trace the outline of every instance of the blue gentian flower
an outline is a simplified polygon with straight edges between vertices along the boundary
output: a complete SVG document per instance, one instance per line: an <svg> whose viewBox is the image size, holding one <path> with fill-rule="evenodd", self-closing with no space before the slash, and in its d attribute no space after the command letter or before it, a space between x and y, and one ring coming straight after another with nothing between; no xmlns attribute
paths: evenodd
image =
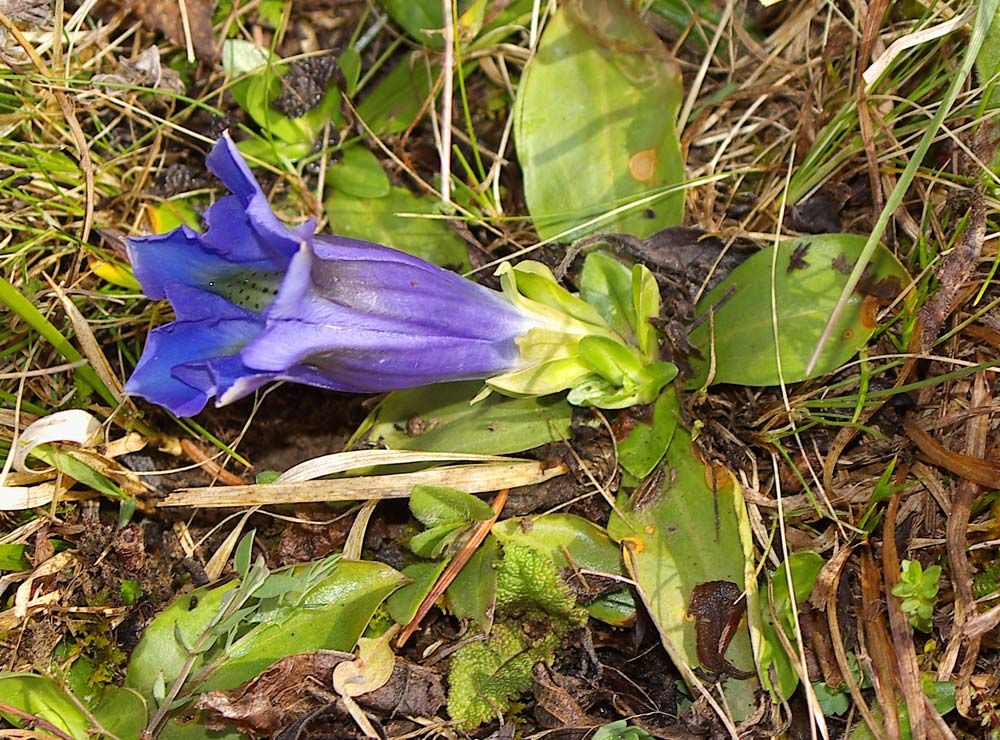
<svg viewBox="0 0 1000 740"><path fill-rule="evenodd" d="M148 298L170 300L177 319L150 332L141 358L125 389L182 416L195 415L215 396L217 406L230 403L277 379L342 391L374 393L435 383L498 376L527 366L517 340L535 328L553 332L563 328L551 316L512 305L503 295L413 256L383 246L345 238L315 235L313 221L291 230L277 219L229 135L218 142L207 158L208 166L232 192L206 210L204 234L184 225L164 235L130 239L128 250L135 274Z"/></svg>

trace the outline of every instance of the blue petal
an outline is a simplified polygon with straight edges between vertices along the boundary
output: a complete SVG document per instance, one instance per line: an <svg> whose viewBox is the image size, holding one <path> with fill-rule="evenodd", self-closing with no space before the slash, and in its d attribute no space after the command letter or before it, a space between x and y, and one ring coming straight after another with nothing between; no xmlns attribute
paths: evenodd
<svg viewBox="0 0 1000 740"><path fill-rule="evenodd" d="M476 339L489 339L511 334L520 334L527 330L525 317L497 293L440 267L395 250L352 240L317 237L314 243L316 256L311 269L310 280L316 297L372 315L409 323L424 332ZM284 315L295 315L298 303L292 302L296 308L284 311ZM283 314L279 303L271 314L277 316Z"/></svg>
<svg viewBox="0 0 1000 740"><path fill-rule="evenodd" d="M183 306L187 319L173 322L150 332L141 358L125 387L126 392L165 407L178 416L190 416L200 412L210 397L217 392L217 384L210 374L198 371L199 365L214 358L235 357L238 363L238 351L260 331L262 323L259 318L214 295L179 284L167 284L166 289L167 297L178 307Z"/></svg>
<svg viewBox="0 0 1000 740"><path fill-rule="evenodd" d="M231 280L244 270L255 270L264 273L283 272L302 241L311 239L315 222L309 221L293 231L282 224L273 213L263 192L250 172L231 139L226 134L215 146L206 160L211 168L235 194L220 198L203 214L207 229L203 235L184 225L166 234L148 237L129 239L128 251L136 276L148 297L161 300L165 295L164 286L169 282L204 288Z"/></svg>
<svg viewBox="0 0 1000 740"><path fill-rule="evenodd" d="M336 270L341 264L315 260L306 244L292 261L278 296L265 313L266 327L240 354L245 365L255 370L275 373L325 387L356 392L377 392L445 381L485 377L518 365L519 351L515 341L524 328L520 315L509 313L507 304L497 313L491 292L476 285L469 292L463 279L444 280L433 270L417 271L408 266L399 270L388 261L369 265L369 280L361 280L359 266L352 267L347 282L363 298L361 307L328 300L330 275L324 275L322 291L311 282L317 270ZM385 301L374 300L370 294L383 289L391 293ZM351 290L335 290L345 302L351 299ZM399 276L409 274L408 290L399 283ZM382 281L391 272L391 280Z"/></svg>

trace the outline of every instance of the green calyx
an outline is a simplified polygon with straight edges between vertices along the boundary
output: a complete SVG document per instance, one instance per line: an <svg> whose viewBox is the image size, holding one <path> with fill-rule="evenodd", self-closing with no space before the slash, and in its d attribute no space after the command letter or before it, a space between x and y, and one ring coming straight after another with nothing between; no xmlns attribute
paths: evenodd
<svg viewBox="0 0 1000 740"><path fill-rule="evenodd" d="M513 305L536 322L536 326L518 339L523 367L486 380L490 387L505 394L519 396L539 396L569 390L568 400L573 404L613 409L652 402L662 388L676 376L677 368L670 363L656 361L659 353L658 334L648 319L659 316L660 296L655 280L647 268L639 265L630 268L600 253L588 255L584 270L602 274L601 285L616 286L622 295L600 295L590 303L572 294L560 285L547 267L537 262L503 263L497 271L506 298Z"/></svg>

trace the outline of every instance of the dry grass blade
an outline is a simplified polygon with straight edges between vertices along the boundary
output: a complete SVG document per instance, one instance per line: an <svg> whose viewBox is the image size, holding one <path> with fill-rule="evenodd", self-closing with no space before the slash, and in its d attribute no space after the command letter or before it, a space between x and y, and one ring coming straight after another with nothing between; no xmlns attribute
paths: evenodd
<svg viewBox="0 0 1000 740"><path fill-rule="evenodd" d="M361 500L408 497L415 485L435 485L452 487L471 493L480 493L541 483L568 472L564 465L546 468L543 463L532 461L517 462L448 466L415 472L290 483L274 483L265 485L195 488L179 491L170 495L158 505L163 506L188 506L202 508Z"/></svg>
<svg viewBox="0 0 1000 740"><path fill-rule="evenodd" d="M373 449L341 452L310 459L287 470L277 479L277 483L290 483L307 481L329 475L367 467L403 464L438 463L460 462L503 463L511 462L512 458L492 455Z"/></svg>
<svg viewBox="0 0 1000 740"><path fill-rule="evenodd" d="M896 545L896 529L901 493L897 490L890 500L885 516L882 557L884 591L891 631L896 653L901 686L909 715L914 740L921 740L927 736L926 716L920 672L909 621L901 608L901 599L893 594L893 589L900 581L900 561ZM909 468L904 464L897 470L896 483L904 482Z"/></svg>

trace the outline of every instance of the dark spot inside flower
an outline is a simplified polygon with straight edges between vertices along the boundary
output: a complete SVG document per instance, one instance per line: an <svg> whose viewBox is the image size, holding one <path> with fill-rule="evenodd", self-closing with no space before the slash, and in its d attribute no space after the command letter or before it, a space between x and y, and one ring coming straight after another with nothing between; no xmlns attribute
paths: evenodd
<svg viewBox="0 0 1000 740"><path fill-rule="evenodd" d="M418 284L416 280L414 280L410 282L411 287L417 287L417 283Z"/></svg>

